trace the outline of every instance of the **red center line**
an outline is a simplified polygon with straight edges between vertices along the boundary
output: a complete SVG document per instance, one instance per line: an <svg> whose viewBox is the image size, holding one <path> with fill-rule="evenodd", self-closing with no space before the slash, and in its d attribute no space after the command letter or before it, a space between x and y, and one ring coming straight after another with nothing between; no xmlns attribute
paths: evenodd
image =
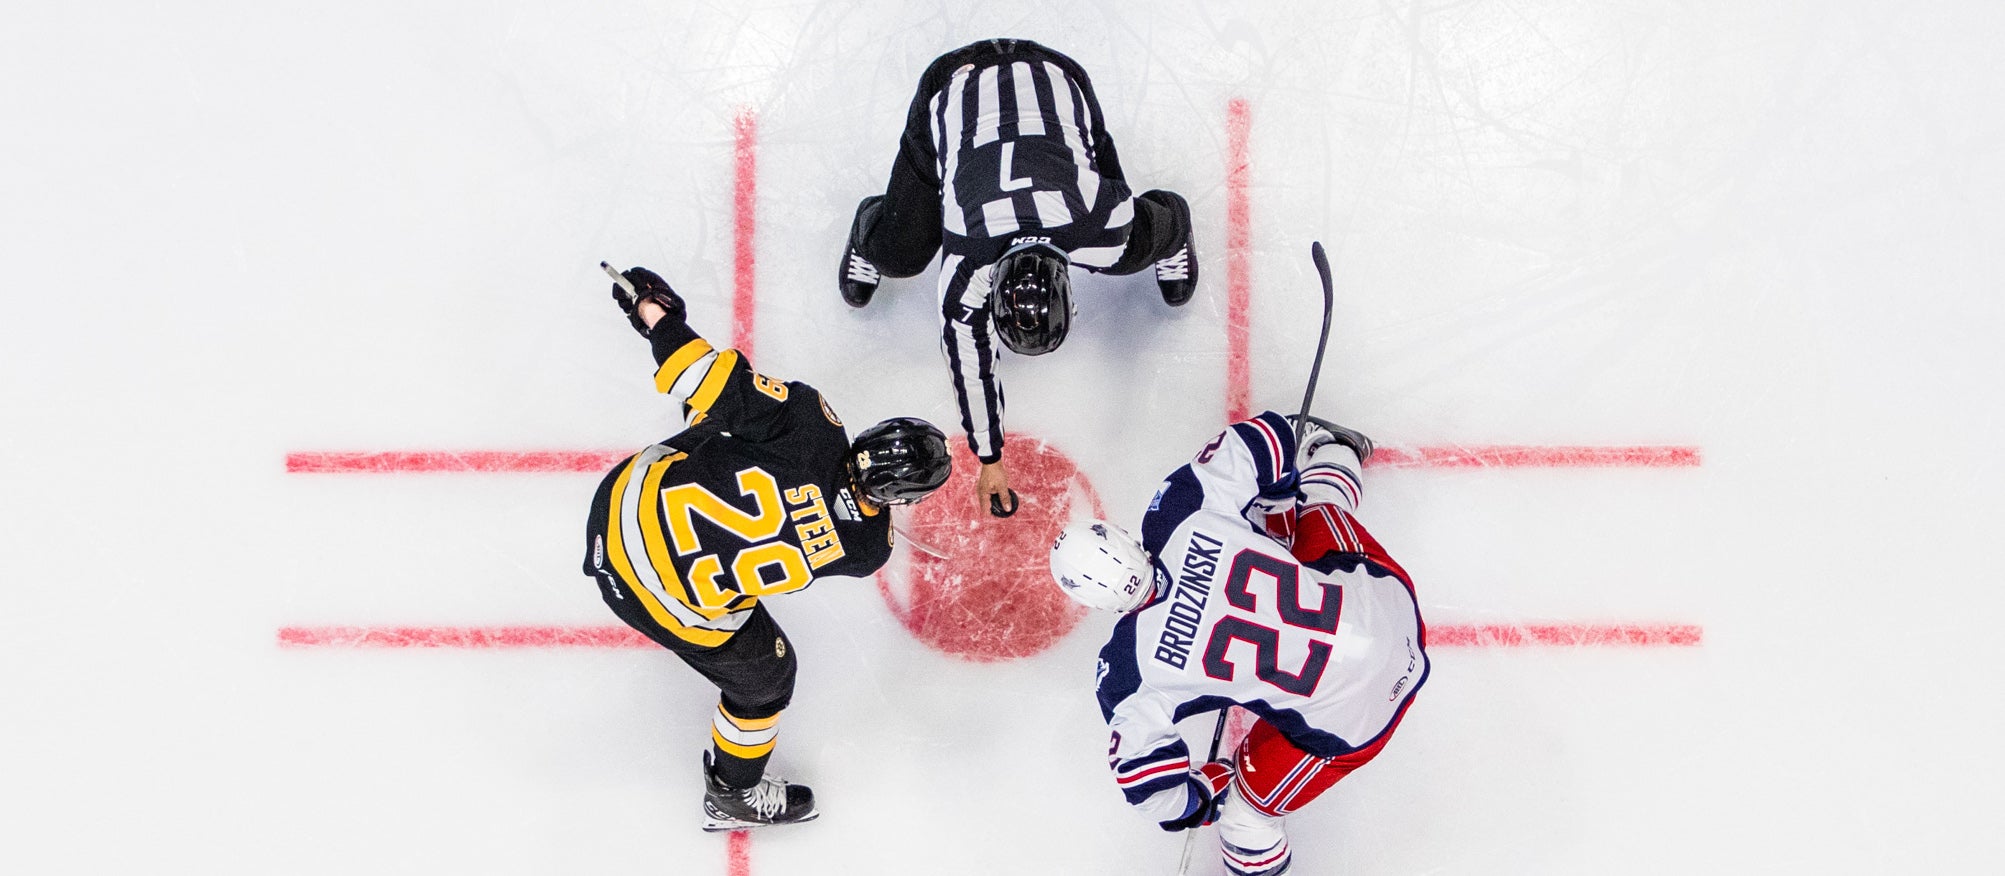
<svg viewBox="0 0 2005 876"><path fill-rule="evenodd" d="M1227 344L1226 418L1228 422L1237 422L1250 416L1250 259L1251 253L1249 177L1250 106L1244 98L1235 98L1227 104L1227 123L1226 196L1227 256L1226 260L1227 292L1226 340Z"/></svg>
<svg viewBox="0 0 2005 876"><path fill-rule="evenodd" d="M744 106L734 118L734 272L732 345L748 362L753 362L755 315L757 120L754 109ZM727 840L727 876L751 876L751 837L746 830L729 832ZM603 469L613 464L609 462L596 468Z"/></svg>
<svg viewBox="0 0 2005 876"><path fill-rule="evenodd" d="M442 649L465 650L559 649L658 649L658 645L627 626L520 625L479 627L422 626L291 626L279 628L276 641L281 647L312 649ZM1577 647L1688 647L1703 644L1703 628L1694 624L1668 624L1555 622L1543 623L1428 624L1426 633L1429 648Z"/></svg>
<svg viewBox="0 0 2005 876"><path fill-rule="evenodd" d="M602 473L633 451L629 450L541 450L519 451L473 450L414 450L406 451L300 451L286 454L286 472L299 474ZM1552 468L1688 468L1703 464L1699 447L1668 445L1601 446L1475 445L1438 445L1409 448L1378 447L1368 467L1389 469Z"/></svg>
<svg viewBox="0 0 2005 876"><path fill-rule="evenodd" d="M1413 448L1376 447L1368 468L1666 468L1699 467L1703 461L1700 449L1693 446L1661 445L1605 446L1568 445L1552 446L1523 445L1438 445Z"/></svg>
<svg viewBox="0 0 2005 876"><path fill-rule="evenodd" d="M741 109L734 118L734 277L732 346L749 361L753 361L753 332L754 328L757 137L757 119L755 111L747 107Z"/></svg>
<svg viewBox="0 0 2005 876"><path fill-rule="evenodd" d="M751 876L751 840L749 831L741 829L729 832L727 836L727 876Z"/></svg>

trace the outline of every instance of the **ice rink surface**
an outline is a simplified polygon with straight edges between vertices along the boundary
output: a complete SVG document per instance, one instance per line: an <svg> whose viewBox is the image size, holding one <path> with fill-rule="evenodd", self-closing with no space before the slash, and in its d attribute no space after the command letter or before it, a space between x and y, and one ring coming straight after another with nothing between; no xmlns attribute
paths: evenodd
<svg viewBox="0 0 2005 876"><path fill-rule="evenodd" d="M1704 639L1681 647L1435 647L1435 674L1385 755L1289 821L1299 873L1989 873L2003 870L1999 565L2005 78L1995 56L2005 17L1993 3L1820 2L760 3L45 4L12 10L0 35L0 407L6 419L0 542L0 869L22 873L1164 874L1181 842L1128 811L1111 782L1090 686L1105 615L1019 660L963 660L915 640L871 581L833 580L771 602L804 660L773 766L818 790L822 819L737 840L696 830L712 690L671 656L651 649L281 648L276 631L290 626L589 627L615 623L577 567L590 474L288 474L294 451L634 449L665 435L647 352L608 302L599 259L657 268L687 296L698 329L728 340L738 284L757 291L752 353L760 371L818 385L853 427L899 413L955 422L928 278L892 284L863 312L840 303L831 276L856 199L881 190L914 82L933 56L981 37L1028 36L1074 56L1092 74L1131 182L1189 196L1206 274L1193 304L1169 312L1145 281L1081 279L1078 325L1062 352L1003 362L1011 425L1073 459L1116 522L1134 525L1156 484L1225 422L1229 250L1243 257L1252 406L1293 409L1314 348L1317 296L1308 243L1328 245L1337 275L1336 326L1316 408L1396 447L1478 444L1696 446L1695 468L1378 469L1368 477L1364 520L1415 576L1429 624L1688 624ZM1246 241L1232 249L1227 227L1232 105L1245 107ZM746 133L756 154L754 277L741 277L735 208Z"/></svg>

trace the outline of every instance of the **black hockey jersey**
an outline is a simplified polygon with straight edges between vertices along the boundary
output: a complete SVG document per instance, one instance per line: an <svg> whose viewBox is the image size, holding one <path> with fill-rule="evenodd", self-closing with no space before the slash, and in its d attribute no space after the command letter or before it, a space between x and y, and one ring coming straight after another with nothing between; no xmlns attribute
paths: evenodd
<svg viewBox="0 0 2005 876"><path fill-rule="evenodd" d="M622 461L608 473L600 488L589 562L626 585L656 622L681 639L706 647L722 644L747 620L758 598L802 589L821 576L868 576L883 565L892 551L889 513L857 501L848 474L849 440L844 427L818 391L805 383L777 381L756 373L736 350L717 350L684 324L663 322L652 333L657 389L682 401L689 428Z"/></svg>

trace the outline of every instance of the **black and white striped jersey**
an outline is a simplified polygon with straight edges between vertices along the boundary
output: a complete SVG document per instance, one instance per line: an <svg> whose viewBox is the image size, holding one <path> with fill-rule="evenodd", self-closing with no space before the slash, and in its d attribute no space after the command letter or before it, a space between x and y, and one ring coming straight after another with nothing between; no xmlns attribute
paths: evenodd
<svg viewBox="0 0 2005 876"><path fill-rule="evenodd" d="M1135 208L1100 108L1085 72L1069 58L1029 41L998 40L968 48L992 47L994 51L956 52L968 62L934 75L945 78L930 98L930 141L941 186L943 228L939 282L942 299L942 339L971 448L984 463L1001 459L1003 394L995 369L996 341L990 327L989 297L992 267L1011 246L1027 237L1038 237L1069 253L1073 264L1095 272L1112 266L1122 257Z"/></svg>

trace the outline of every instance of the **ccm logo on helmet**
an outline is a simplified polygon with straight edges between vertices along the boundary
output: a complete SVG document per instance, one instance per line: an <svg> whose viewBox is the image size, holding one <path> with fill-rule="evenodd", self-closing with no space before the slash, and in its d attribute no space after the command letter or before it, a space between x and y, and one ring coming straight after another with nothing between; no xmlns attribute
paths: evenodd
<svg viewBox="0 0 2005 876"><path fill-rule="evenodd" d="M1047 236L1023 236L1011 239L1010 244L1008 244L1012 247L1034 244L1051 244L1051 238Z"/></svg>

